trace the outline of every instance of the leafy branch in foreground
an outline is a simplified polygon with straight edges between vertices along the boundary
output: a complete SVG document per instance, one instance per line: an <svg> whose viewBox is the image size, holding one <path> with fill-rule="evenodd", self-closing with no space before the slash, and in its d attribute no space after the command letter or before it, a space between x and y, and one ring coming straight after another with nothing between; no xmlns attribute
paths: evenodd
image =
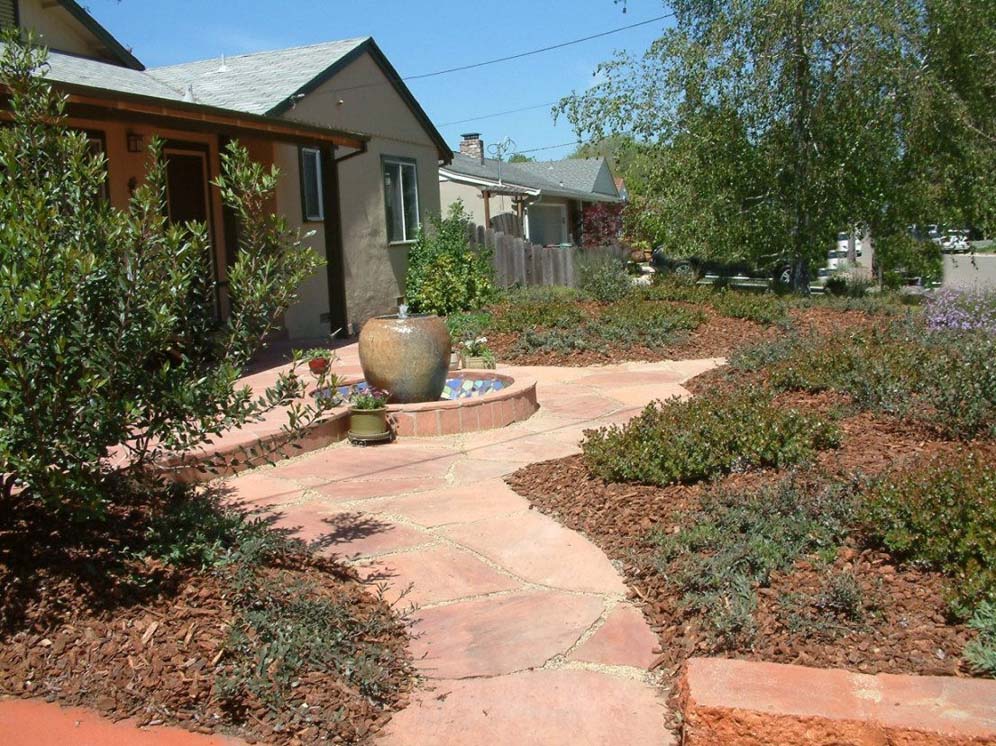
<svg viewBox="0 0 996 746"><path fill-rule="evenodd" d="M211 246L205 224L172 225L166 217L166 168L158 141L152 144L147 176L126 210L113 208L102 195L107 170L104 156L92 154L84 134L67 127L66 97L55 93L45 78L47 51L8 32L0 56L0 82L10 90L11 127L0 128L0 443L3 499L40 499L50 505L99 512L109 478L150 473L148 467L168 456L201 447L223 431L259 419L275 407L291 403L304 389L293 369L263 393L236 384L244 368L295 296L296 289L321 263L282 218L266 212L266 201L276 185L277 174L252 163L243 147L233 143L222 156L223 175L217 182L225 203L240 217L240 240L236 260L228 272L228 316L221 321L218 285L211 272ZM296 408L291 435L315 420L332 401L319 400Z"/></svg>

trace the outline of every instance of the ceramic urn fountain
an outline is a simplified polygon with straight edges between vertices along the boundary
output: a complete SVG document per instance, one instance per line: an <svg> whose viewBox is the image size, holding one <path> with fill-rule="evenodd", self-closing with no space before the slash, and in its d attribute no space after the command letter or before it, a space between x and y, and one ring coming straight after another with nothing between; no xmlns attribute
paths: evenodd
<svg viewBox="0 0 996 746"><path fill-rule="evenodd" d="M389 392L391 403L414 403L438 400L445 386L451 353L451 341L449 332L443 319L435 315L408 314L406 306L400 306L398 314L374 317L365 322L359 337L359 358L366 382L371 386Z"/></svg>

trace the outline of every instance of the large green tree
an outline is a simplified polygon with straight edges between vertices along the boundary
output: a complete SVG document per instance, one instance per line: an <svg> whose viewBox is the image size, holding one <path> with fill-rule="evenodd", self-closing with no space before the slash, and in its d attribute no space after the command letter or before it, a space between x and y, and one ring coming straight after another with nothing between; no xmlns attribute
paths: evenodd
<svg viewBox="0 0 996 746"><path fill-rule="evenodd" d="M912 222L931 222L948 213L986 226L986 199L991 197L992 124L983 114L992 103L992 0L674 0L674 24L640 57L622 54L599 67L601 82L586 92L565 97L559 108L583 138L596 141L623 133L641 145L641 178L629 185L634 207L630 212L630 228L676 252L695 252L716 258L760 260L782 256L792 259L796 284L805 286L810 267L821 261L835 232L858 223L867 224L878 237L895 235ZM942 153L934 147L943 138L952 142ZM974 174L968 184L960 175Z"/></svg>

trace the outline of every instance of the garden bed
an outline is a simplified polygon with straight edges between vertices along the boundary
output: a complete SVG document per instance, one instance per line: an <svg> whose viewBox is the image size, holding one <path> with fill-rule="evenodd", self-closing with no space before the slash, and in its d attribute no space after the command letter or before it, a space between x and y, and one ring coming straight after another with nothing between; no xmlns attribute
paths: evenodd
<svg viewBox="0 0 996 746"><path fill-rule="evenodd" d="M973 332L934 330L912 316L883 323L830 309L814 309L812 327L733 356L733 366L712 371L688 383L697 399L651 406L629 426L587 433L582 455L527 467L508 477L508 483L542 511L588 536L619 564L660 641L660 666L674 675L688 657L713 655L875 673L994 676L992 516L996 503L992 466L996 461L996 391L992 384L992 340Z"/></svg>
<svg viewBox="0 0 996 746"><path fill-rule="evenodd" d="M483 312L451 316L451 330L455 338L484 336L498 360L510 364L578 367L619 362L724 357L744 347L779 338L793 332L823 331L846 326L867 326L904 311L896 298L875 299L787 298L736 291L720 291L671 285L666 282L646 288L634 287L617 299L599 301L586 294L563 288L537 288L510 292L506 298Z"/></svg>
<svg viewBox="0 0 996 746"><path fill-rule="evenodd" d="M93 708L114 719L134 718L142 725L174 724L201 733L221 732L274 744L366 741L404 702L412 681L405 622L346 566L318 555L270 528L267 522L220 508L213 499L163 499L116 504L96 527L42 515L41 508L24 508L5 514L0 537L0 694L43 699Z"/></svg>

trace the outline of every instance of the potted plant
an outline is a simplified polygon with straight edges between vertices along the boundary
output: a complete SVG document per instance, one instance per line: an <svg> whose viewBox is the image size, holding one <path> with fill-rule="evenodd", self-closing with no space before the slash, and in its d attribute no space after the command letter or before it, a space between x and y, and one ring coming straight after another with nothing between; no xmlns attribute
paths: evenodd
<svg viewBox="0 0 996 746"><path fill-rule="evenodd" d="M387 422L387 411L386 407L389 396L387 392L371 388L358 389L354 388L348 398L350 410L350 438L361 441L370 441L385 440L390 438L391 432Z"/></svg>
<svg viewBox="0 0 996 746"><path fill-rule="evenodd" d="M309 369L312 375L318 378L327 373L335 357L334 353L330 350L323 348L313 348L300 353L300 357L307 361Z"/></svg>
<svg viewBox="0 0 996 746"><path fill-rule="evenodd" d="M495 356L487 344L487 337L482 336L465 340L462 344L461 353L462 367L466 369L494 369L496 365Z"/></svg>

